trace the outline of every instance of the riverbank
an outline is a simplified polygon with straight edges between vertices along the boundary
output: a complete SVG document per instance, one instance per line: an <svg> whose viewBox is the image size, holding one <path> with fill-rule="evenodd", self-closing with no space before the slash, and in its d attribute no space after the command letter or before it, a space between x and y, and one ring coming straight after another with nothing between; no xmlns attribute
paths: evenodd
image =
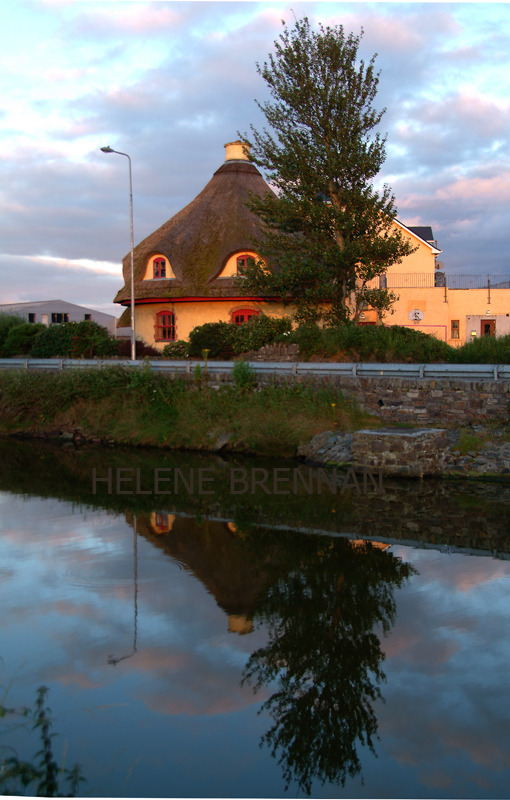
<svg viewBox="0 0 510 800"><path fill-rule="evenodd" d="M202 370L186 378L165 376L142 369L135 372L120 367L105 370L62 373L36 373L12 372L0 374L0 435L21 438L53 439L70 445L97 444L159 447L172 450L237 453L269 457L297 458L310 464L348 467L354 464L352 446L354 433L363 429L378 430L389 424L387 419L363 411L355 399L346 397L337 386L281 383L261 386L211 383ZM449 426L439 441L437 462L442 476L510 476L510 429L508 425ZM408 425L400 427L403 436L414 428Z"/></svg>
<svg viewBox="0 0 510 800"><path fill-rule="evenodd" d="M295 458L299 447L323 431L332 429L347 432L379 423L375 417L362 411L356 401L347 399L337 387L319 387L305 384L254 386L233 384L212 384L202 370L185 377L170 377L142 369L133 372L120 366L98 371L51 373L35 373L12 372L0 374L0 435L59 439L80 444L86 442L216 452L221 451L273 457Z"/></svg>

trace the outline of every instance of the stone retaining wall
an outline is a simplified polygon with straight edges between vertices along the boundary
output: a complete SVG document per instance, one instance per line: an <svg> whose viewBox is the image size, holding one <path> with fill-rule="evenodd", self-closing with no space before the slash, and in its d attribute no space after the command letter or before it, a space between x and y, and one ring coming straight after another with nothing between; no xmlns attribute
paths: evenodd
<svg viewBox="0 0 510 800"><path fill-rule="evenodd" d="M322 377L310 376L271 376L257 377L260 383L284 383L288 382L307 383L324 386L332 386L343 392L346 397L353 397L363 409L391 424L458 426L489 422L504 423L509 421L510 399L510 384L505 381L473 381L454 379L355 378L331 375Z"/></svg>

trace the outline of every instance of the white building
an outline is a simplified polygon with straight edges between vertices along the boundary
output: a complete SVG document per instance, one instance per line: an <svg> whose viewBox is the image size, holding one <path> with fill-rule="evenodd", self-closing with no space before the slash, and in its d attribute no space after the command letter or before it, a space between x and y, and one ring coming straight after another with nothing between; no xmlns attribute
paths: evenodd
<svg viewBox="0 0 510 800"><path fill-rule="evenodd" d="M0 304L0 313L12 314L21 317L30 323L41 323L46 325L70 322L80 322L86 320L92 321L107 329L114 337L116 333L116 317L93 309L81 306L59 299L6 304Z"/></svg>

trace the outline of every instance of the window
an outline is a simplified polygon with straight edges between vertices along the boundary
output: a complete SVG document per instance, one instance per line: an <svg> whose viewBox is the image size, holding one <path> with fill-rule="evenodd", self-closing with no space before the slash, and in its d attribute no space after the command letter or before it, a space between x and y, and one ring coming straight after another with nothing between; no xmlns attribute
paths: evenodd
<svg viewBox="0 0 510 800"><path fill-rule="evenodd" d="M84 320L89 321L93 320L92 319L92 315L90 313L86 313L85 315L84 313Z"/></svg>
<svg viewBox="0 0 510 800"><path fill-rule="evenodd" d="M245 309L239 309L232 312L231 319L232 322L237 325L246 323L250 319L255 316L259 316L259 311L255 309L243 308Z"/></svg>
<svg viewBox="0 0 510 800"><path fill-rule="evenodd" d="M28 316L28 322L31 323L35 323L36 321L36 314L34 313L29 313Z"/></svg>
<svg viewBox="0 0 510 800"><path fill-rule="evenodd" d="M52 324L60 324L65 322L69 322L69 314L67 313L52 313L51 316L51 320Z"/></svg>
<svg viewBox="0 0 510 800"><path fill-rule="evenodd" d="M173 312L163 311L156 314L155 333L155 341L171 341L175 340L175 316Z"/></svg>
<svg viewBox="0 0 510 800"><path fill-rule="evenodd" d="M153 278L166 278L166 259L160 257L156 257L153 262Z"/></svg>
<svg viewBox="0 0 510 800"><path fill-rule="evenodd" d="M255 258L247 254L243 254L238 256L236 260L237 270L237 275L242 275L245 271L246 266L255 266Z"/></svg>
<svg viewBox="0 0 510 800"><path fill-rule="evenodd" d="M459 329L459 320L451 320L451 339L459 339L460 332Z"/></svg>

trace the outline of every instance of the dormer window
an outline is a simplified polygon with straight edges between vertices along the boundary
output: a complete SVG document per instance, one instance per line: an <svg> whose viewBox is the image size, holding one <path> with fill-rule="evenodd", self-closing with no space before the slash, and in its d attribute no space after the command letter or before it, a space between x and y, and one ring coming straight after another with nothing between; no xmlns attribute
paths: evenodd
<svg viewBox="0 0 510 800"><path fill-rule="evenodd" d="M248 254L244 254L237 256L236 263L237 271L237 275L241 275L245 274L246 267L253 267L255 264L255 258Z"/></svg>
<svg viewBox="0 0 510 800"><path fill-rule="evenodd" d="M153 260L153 276L156 280L156 278L166 278L166 268L167 264L166 259L159 257Z"/></svg>

